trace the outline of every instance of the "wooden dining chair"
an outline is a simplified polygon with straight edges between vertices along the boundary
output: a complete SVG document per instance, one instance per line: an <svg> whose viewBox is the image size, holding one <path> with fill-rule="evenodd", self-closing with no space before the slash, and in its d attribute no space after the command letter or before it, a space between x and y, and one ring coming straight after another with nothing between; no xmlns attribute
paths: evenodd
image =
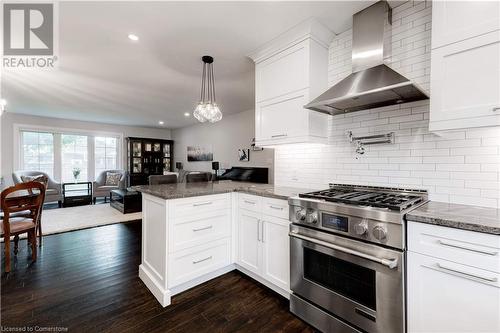
<svg viewBox="0 0 500 333"><path fill-rule="evenodd" d="M42 183L36 182L19 183L2 191L0 198L1 207L4 213L4 217L0 224L0 236L4 237L5 247L5 272L10 272L11 265L10 254L10 237L14 235L14 254L17 254L18 250L19 235L26 232L28 236L28 240L32 253L32 260L36 262L37 256L37 228L45 196L45 187ZM17 217L16 213L28 211L30 212Z"/></svg>

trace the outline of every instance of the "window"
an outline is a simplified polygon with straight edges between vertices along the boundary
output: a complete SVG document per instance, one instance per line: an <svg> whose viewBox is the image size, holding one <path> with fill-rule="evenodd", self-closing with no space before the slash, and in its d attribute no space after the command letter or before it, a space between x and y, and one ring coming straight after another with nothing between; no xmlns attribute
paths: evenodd
<svg viewBox="0 0 500 333"><path fill-rule="evenodd" d="M87 136L62 134L61 139L62 181L67 182L75 180L74 173L75 172L79 171L78 180L83 181L87 181L88 177L88 159Z"/></svg>
<svg viewBox="0 0 500 333"><path fill-rule="evenodd" d="M22 132L22 155L23 169L26 170L41 171L47 173L51 178L54 174L54 138L52 133L34 132L24 131L26 132Z"/></svg>
<svg viewBox="0 0 500 333"><path fill-rule="evenodd" d="M14 151L19 153L16 159L16 168L23 170L30 170L44 172L58 181L65 182L71 182L75 180L74 173L79 172L77 180L82 181L93 181L102 171L120 169L122 161L120 157L122 145L121 135L95 135L91 133L67 131L63 130L49 132L44 129L28 128L18 128L14 131L18 133L19 142L17 142L19 148Z"/></svg>
<svg viewBox="0 0 500 333"><path fill-rule="evenodd" d="M94 156L95 162L95 175L96 177L102 172L106 170L112 170L117 169L117 138L113 137L95 137L95 152Z"/></svg>

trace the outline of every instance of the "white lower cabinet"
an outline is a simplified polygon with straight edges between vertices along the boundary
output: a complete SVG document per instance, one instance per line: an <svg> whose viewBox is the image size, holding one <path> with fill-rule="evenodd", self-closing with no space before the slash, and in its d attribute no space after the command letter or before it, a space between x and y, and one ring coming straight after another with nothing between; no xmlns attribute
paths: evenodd
<svg viewBox="0 0 500 333"><path fill-rule="evenodd" d="M257 210L251 211L240 207L238 209L238 249L237 264L243 268L257 275L273 285L278 287L285 292L289 292L289 239L288 235L289 225L288 219L278 217L264 214ZM272 203L273 207L280 207L284 204L288 208L286 201L273 199ZM257 198L258 202L262 202L262 198Z"/></svg>
<svg viewBox="0 0 500 333"><path fill-rule="evenodd" d="M289 271L290 273L289 258L289 238L288 234L289 228L289 221L278 218L264 215L261 222L262 224L262 237L261 241L262 245L262 276L267 280L276 285L284 290L289 290Z"/></svg>
<svg viewBox="0 0 500 333"><path fill-rule="evenodd" d="M260 227L260 214L242 209L240 209L238 215L238 264L243 267L255 273L259 273L261 265Z"/></svg>
<svg viewBox="0 0 500 333"><path fill-rule="evenodd" d="M499 282L500 274L471 267L416 253L408 252L408 332L423 332L427 333L434 332L500 332L500 287Z"/></svg>
<svg viewBox="0 0 500 333"><path fill-rule="evenodd" d="M500 237L455 229L429 225L413 222L409 222L408 234L409 238L408 249L407 281L408 299L408 331L412 333L451 332L455 333L462 332L500 332L500 272L497 265L489 265L490 258L500 261L499 253ZM484 256L484 260L480 260L480 256ZM478 243L483 245L479 248ZM432 248L432 252L427 251ZM476 260L466 260L472 258Z"/></svg>

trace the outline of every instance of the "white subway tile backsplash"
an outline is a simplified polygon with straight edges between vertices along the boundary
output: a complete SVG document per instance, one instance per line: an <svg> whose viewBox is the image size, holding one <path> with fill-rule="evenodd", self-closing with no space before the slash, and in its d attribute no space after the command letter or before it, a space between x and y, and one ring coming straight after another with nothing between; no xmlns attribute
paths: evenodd
<svg viewBox="0 0 500 333"><path fill-rule="evenodd" d="M493 147L483 147L465 148L461 148L451 149L450 151L450 155L496 155L498 152L498 147L491 146Z"/></svg>
<svg viewBox="0 0 500 333"><path fill-rule="evenodd" d="M434 157L423 157L423 163L433 163L437 164L456 163L464 163L464 156L438 156Z"/></svg>
<svg viewBox="0 0 500 333"><path fill-rule="evenodd" d="M275 181L276 185L319 189L327 187L330 182L383 186L391 186L428 189L431 200L500 208L500 127L471 129L434 133L428 132L429 101L418 101L401 105L395 105L330 117L328 122L329 134L329 146L288 145L275 148ZM420 84L423 89L429 91L430 81L431 1L407 1L393 9L392 39L385 42L393 47L389 65L411 79ZM329 49L329 61L328 80L330 87L351 73L352 29L336 36ZM356 136L376 133L395 132L395 144L366 146L366 153L360 156L355 153L355 145L348 141L346 134L349 129Z"/></svg>
<svg viewBox="0 0 500 333"><path fill-rule="evenodd" d="M481 171L481 165L479 164L439 164L437 165L436 166L436 170L443 171L460 171L477 172Z"/></svg>

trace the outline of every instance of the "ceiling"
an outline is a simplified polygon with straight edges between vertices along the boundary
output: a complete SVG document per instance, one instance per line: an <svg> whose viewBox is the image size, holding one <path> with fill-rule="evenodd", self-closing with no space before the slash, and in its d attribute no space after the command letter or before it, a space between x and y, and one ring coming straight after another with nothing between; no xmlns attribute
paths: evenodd
<svg viewBox="0 0 500 333"><path fill-rule="evenodd" d="M311 17L315 17L335 33L345 31L351 26L352 14L375 1L285 2L137 2L59 2L59 47L58 68L51 70L4 70L1 79L2 97L8 101L7 112L116 124L159 127L158 121L164 121L165 128L177 128L197 123L193 117L185 117L184 112L191 112L199 98L202 63L200 57L206 54L213 56L218 100L224 116L254 108L254 64L246 55L293 26ZM141 39L135 43L126 37L131 32Z"/></svg>

